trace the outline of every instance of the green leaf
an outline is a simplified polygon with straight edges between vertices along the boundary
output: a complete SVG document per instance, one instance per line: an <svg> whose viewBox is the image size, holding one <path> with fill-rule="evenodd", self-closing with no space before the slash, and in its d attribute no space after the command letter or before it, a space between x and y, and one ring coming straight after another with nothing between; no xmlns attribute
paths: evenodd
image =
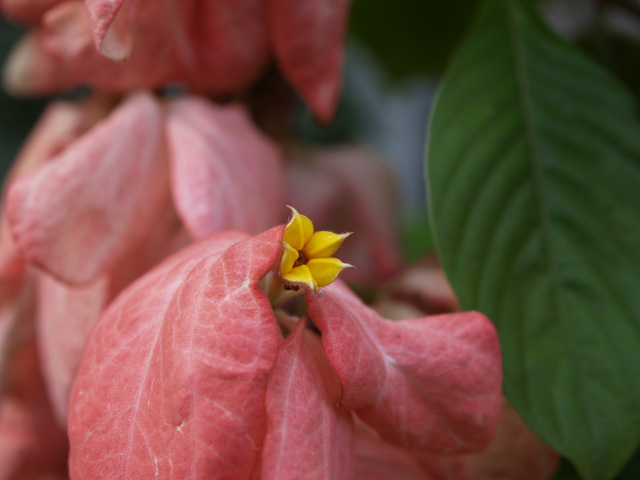
<svg viewBox="0 0 640 480"><path fill-rule="evenodd" d="M446 74L431 121L427 160L431 212L437 244L446 272L464 309L480 309L497 325L503 349L506 393L531 428L574 463L586 479L610 479L622 467L640 440L640 153L640 130L633 100L621 84L600 67L551 33L525 0L488 0Z"/></svg>

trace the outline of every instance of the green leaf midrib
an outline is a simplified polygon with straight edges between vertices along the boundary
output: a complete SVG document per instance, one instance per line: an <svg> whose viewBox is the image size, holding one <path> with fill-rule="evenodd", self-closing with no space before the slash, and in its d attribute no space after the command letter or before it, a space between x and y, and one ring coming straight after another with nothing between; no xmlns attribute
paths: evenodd
<svg viewBox="0 0 640 480"><path fill-rule="evenodd" d="M523 128L529 148L529 157L535 191L543 241L547 259L547 271L553 297L553 301L564 336L569 337L564 320L565 307L562 300L562 282L555 254L550 209L546 198L541 155L538 147L539 141L534 117L532 93L528 75L527 62L524 43L518 22L518 12L512 0L501 0L505 8L508 32L511 39L510 45L515 69L518 98L521 107ZM595 438L594 422L590 410L581 405L591 437ZM567 352L571 360L572 367L581 372L580 365L571 346L572 342L565 342L568 347ZM583 373L577 376L581 395L584 399ZM527 402L531 402L528 384L526 378L524 379Z"/></svg>
<svg viewBox="0 0 640 480"><path fill-rule="evenodd" d="M635 370L640 332L640 312L634 290L640 278L637 267L640 232L634 210L640 195L639 133L634 97L607 72L553 34L525 0L485 0L471 32L450 65L431 115L427 159L430 215L443 265L464 309L480 309L496 322L505 355L505 391L534 431L579 465L584 478L602 480L616 473L637 443L639 384Z"/></svg>

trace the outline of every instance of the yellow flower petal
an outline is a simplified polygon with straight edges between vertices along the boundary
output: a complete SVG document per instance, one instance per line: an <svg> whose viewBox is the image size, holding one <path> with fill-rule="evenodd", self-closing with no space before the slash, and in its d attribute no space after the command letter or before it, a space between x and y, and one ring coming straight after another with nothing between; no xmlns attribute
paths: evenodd
<svg viewBox="0 0 640 480"><path fill-rule="evenodd" d="M345 238L351 234L337 234L325 231L319 231L314 233L304 246L303 251L307 259L329 257L338 250Z"/></svg>
<svg viewBox="0 0 640 480"><path fill-rule="evenodd" d="M287 282L298 285L304 285L312 289L313 293L317 293L318 289L318 285L315 280L308 266L306 265L302 265L293 269L285 275L282 275L282 278Z"/></svg>
<svg viewBox="0 0 640 480"><path fill-rule="evenodd" d="M292 216L284 230L284 241L294 248L296 250L301 251L313 234L314 230L313 224L309 218L298 213L293 207L289 207L292 211Z"/></svg>
<svg viewBox="0 0 640 480"><path fill-rule="evenodd" d="M340 272L345 268L352 267L351 265L342 262L336 258L331 257L327 258L310 259L306 265L318 286L319 287L323 287L328 285L333 282Z"/></svg>
<svg viewBox="0 0 640 480"><path fill-rule="evenodd" d="M299 255L298 251L286 242L282 242L283 251L280 269L281 274L283 275L291 271L296 260L298 259Z"/></svg>

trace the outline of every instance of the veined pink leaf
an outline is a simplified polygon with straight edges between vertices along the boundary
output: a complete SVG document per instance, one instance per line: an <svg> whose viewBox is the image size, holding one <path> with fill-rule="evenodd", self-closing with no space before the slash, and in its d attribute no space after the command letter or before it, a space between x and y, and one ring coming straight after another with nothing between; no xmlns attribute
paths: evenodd
<svg viewBox="0 0 640 480"><path fill-rule="evenodd" d="M192 97L171 102L168 107L167 129L171 153L172 167L172 190L176 205L182 219L194 238L201 238L217 230L236 228L256 233L276 225L281 219L284 187L282 154L277 145L254 127L246 111L240 105L217 106L198 98Z"/></svg>
<svg viewBox="0 0 640 480"><path fill-rule="evenodd" d="M318 338L305 329L306 322L303 318L280 348L277 361L270 378L267 393L267 406L268 424L262 461L262 480L347 479L353 478L353 430L350 412L337 409L340 388L333 370L322 351Z"/></svg>
<svg viewBox="0 0 640 480"><path fill-rule="evenodd" d="M107 304L128 285L156 264L188 243L189 239L169 202L162 209L162 214L157 217L151 230L119 263L114 269L88 285L78 286L70 286L45 274L39 276L37 325L39 350L42 361L44 377L56 416L61 425L67 425L68 400L72 382L77 372L86 343L93 328Z"/></svg>
<svg viewBox="0 0 640 480"><path fill-rule="evenodd" d="M265 400L268 377L277 355L279 334L269 301L260 287L260 280L277 260L284 227L277 227L253 239L235 243L246 238L245 233L221 232L190 246L168 259L123 292L102 317L91 336L72 389L69 413L69 432L71 443L70 469L72 479L138 479L143 478L248 479L257 468L266 428Z"/></svg>
<svg viewBox="0 0 640 480"><path fill-rule="evenodd" d="M398 209L395 200L395 185L390 169L369 150L361 147L338 148L306 151L298 154L306 160L309 167L303 168L299 167L289 174L288 189L288 202L324 228L335 231L353 231L354 235L340 249L340 259L357 267L344 272L343 279L368 284L379 283L388 279L399 272L402 265L399 243ZM321 190L327 191L315 196Z"/></svg>
<svg viewBox="0 0 640 480"><path fill-rule="evenodd" d="M19 178L10 186L7 210L13 233L26 258L64 281L78 284L92 281L115 266L135 243L141 239L153 224L167 191L168 181L168 169L163 140L162 113L160 107L149 94L139 93L133 95L106 120L75 142L54 159L31 174Z"/></svg>
<svg viewBox="0 0 640 480"><path fill-rule="evenodd" d="M14 179L35 169L66 148L68 144L89 129L97 122L106 115L106 105L101 99L91 98L85 101L76 103L60 102L55 102L49 105L29 136L7 176L2 191L0 222L0 279L5 282L19 279L23 276L24 262L11 233L7 217L4 213L6 200L6 187Z"/></svg>
<svg viewBox="0 0 640 480"><path fill-rule="evenodd" d="M335 369L343 389L341 406L353 409L386 440L399 445L445 453L477 451L488 444L496 428L500 409L502 377L501 359L497 335L491 322L479 312L448 314L393 322L384 320L362 302L339 281L325 289L321 299L309 294L306 299L309 315L322 332L322 344L329 360Z"/></svg>
<svg viewBox="0 0 640 480"><path fill-rule="evenodd" d="M12 237L6 215L4 215L4 188L2 201L3 213L0 217L0 386L7 379L5 368L8 368L13 349L27 337L32 336L34 328L33 321L34 312L33 301L33 272L27 269L21 254ZM91 99L84 102L73 103L55 102L48 107L31 134L7 176L6 183L10 183L14 178L32 171L49 160L53 156L66 148L68 144L87 130L106 114L106 105L99 99ZM15 411L23 411L18 401Z"/></svg>
<svg viewBox="0 0 640 480"><path fill-rule="evenodd" d="M342 68L350 0L268 0L268 15L270 34L277 59L285 76L309 105L318 120L325 124L331 121L337 108L342 82Z"/></svg>

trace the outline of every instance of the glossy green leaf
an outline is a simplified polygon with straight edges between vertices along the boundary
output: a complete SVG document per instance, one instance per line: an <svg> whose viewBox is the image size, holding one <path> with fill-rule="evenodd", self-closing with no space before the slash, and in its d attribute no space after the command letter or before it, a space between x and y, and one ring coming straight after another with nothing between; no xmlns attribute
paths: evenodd
<svg viewBox="0 0 640 480"><path fill-rule="evenodd" d="M529 425L552 446L573 461L584 478L596 480L609 479L620 470L640 440L640 192L640 128L633 99L619 82L589 59L551 33L525 0L486 0L473 27L446 74L432 118L427 161L432 220L443 265L464 309L479 309L494 321L500 333L505 369L505 392Z"/></svg>

